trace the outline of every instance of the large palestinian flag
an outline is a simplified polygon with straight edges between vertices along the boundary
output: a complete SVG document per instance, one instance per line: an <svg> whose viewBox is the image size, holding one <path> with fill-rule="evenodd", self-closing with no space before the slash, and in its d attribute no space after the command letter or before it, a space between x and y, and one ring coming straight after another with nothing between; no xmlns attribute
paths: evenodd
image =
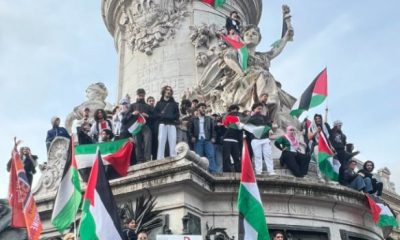
<svg viewBox="0 0 400 240"><path fill-rule="evenodd" d="M86 191L84 197L81 222L79 229L81 240L108 239L118 240L119 239L123 240L121 233L122 233L120 219L117 212L117 208L115 202L110 186L105 173L103 162L101 158L100 152L99 150L94 161L88 182Z"/></svg>
<svg viewBox="0 0 400 240"><path fill-rule="evenodd" d="M320 134L320 137L318 143L318 160L319 168L322 174L323 174L329 179L333 181L338 181L339 177L339 173L340 163L334 159L333 160L334 153L333 153L325 136L325 134Z"/></svg>
<svg viewBox="0 0 400 240"><path fill-rule="evenodd" d="M327 70L326 68L321 72L317 76L304 92L301 96L296 102L292 108L290 115L297 117L299 117L303 112L308 110L319 105L324 101L327 96Z"/></svg>
<svg viewBox="0 0 400 240"><path fill-rule="evenodd" d="M222 39L228 44L235 49L237 49L239 63L243 71L246 71L248 67L248 61L249 55L247 46L242 42L238 41L235 40L227 36L222 36Z"/></svg>
<svg viewBox="0 0 400 240"><path fill-rule="evenodd" d="M63 233L65 229L69 227L71 223L75 221L76 215L81 203L82 197L78 171L74 151L73 141L71 139L70 144L69 152L67 160L65 164L64 170L54 205L53 214L52 212L51 222L60 233Z"/></svg>
<svg viewBox="0 0 400 240"><path fill-rule="evenodd" d="M268 125L262 126L256 126L252 124L244 124L243 127L244 130L248 131L248 132L253 134L254 137L258 139L266 137L270 138L269 137L269 133L271 130L271 129Z"/></svg>
<svg viewBox="0 0 400 240"><path fill-rule="evenodd" d="M270 239L266 222L266 218L264 214L263 206L261 200L259 191L252 166L247 144L244 141L243 145L242 158L242 167L241 180L239 190L238 199L239 223L239 239L250 240L268 240Z"/></svg>
<svg viewBox="0 0 400 240"><path fill-rule="evenodd" d="M93 144L80 145L76 146L75 150L75 154L77 166L83 180L87 181L90 169L96 156L96 151L99 146L102 155L104 165L108 165L112 167L118 175L122 176L126 176L130 163L132 151L133 151L133 143L127 139L122 139L115 141L109 142L105 142Z"/></svg>
<svg viewBox="0 0 400 240"><path fill-rule="evenodd" d="M225 2L225 0L201 0L202 2L212 6L215 7L221 7Z"/></svg>
<svg viewBox="0 0 400 240"><path fill-rule="evenodd" d="M379 226L383 228L384 227L398 227L398 223L395 216L394 215L389 206L380 199L376 197L374 197L368 194L366 194L366 196L370 209L373 221Z"/></svg>

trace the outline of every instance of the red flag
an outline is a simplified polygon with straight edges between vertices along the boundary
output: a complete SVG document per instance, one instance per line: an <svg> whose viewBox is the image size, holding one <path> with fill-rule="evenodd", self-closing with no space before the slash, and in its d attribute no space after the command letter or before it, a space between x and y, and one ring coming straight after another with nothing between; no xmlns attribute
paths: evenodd
<svg viewBox="0 0 400 240"><path fill-rule="evenodd" d="M9 194L8 198L9 200L9 204L12 210L11 227L18 228L24 228L26 227L22 204L22 199L20 199L18 192L19 188L18 187L18 180L15 166L14 162L15 162L13 158L11 160L10 178L9 187Z"/></svg>
<svg viewBox="0 0 400 240"><path fill-rule="evenodd" d="M42 231L42 226L39 215L37 211L36 204L33 197L23 164L17 151L13 151L13 154L11 166L11 175L9 200L13 213L12 226L27 227L28 238L31 240L38 240ZM17 211L15 215L13 211ZM21 209L22 211L22 217L21 214Z"/></svg>

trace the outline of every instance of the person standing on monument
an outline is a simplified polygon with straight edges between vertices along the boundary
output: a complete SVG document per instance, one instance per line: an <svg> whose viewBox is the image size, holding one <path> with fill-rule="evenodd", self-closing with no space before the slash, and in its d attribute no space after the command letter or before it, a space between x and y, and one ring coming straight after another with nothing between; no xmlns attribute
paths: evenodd
<svg viewBox="0 0 400 240"><path fill-rule="evenodd" d="M176 144L177 134L176 125L179 121L179 110L177 102L173 99L173 91L171 87L167 85L162 88L161 93L161 99L157 103L154 110L154 114L155 118L159 125L158 128L158 146L157 159L163 159L165 155L165 146L168 138L170 156L172 157L176 156Z"/></svg>
<svg viewBox="0 0 400 240"><path fill-rule="evenodd" d="M272 124L275 120L275 118L277 110L277 104L275 103L268 103L268 97L269 97L268 93L262 93L259 98L257 95L257 91L256 86L255 84L253 91L253 99L254 103L261 103L262 105L262 109L261 114L265 116L268 123L268 124Z"/></svg>
<svg viewBox="0 0 400 240"><path fill-rule="evenodd" d="M136 158L138 163L141 163L146 161L151 160L152 148L152 135L151 130L146 122L152 117L152 107L145 102L145 96L146 92L143 88L139 88L136 92L137 95L135 103L131 104L128 115L137 119L140 115L145 118L146 124L142 126L141 131L134 137L135 147Z"/></svg>
<svg viewBox="0 0 400 240"><path fill-rule="evenodd" d="M241 24L239 15L238 15L237 11L232 11L229 16L229 17L226 18L226 24L225 26L228 33L230 33L230 30L233 30L237 33L235 34L240 34L240 24Z"/></svg>
<svg viewBox="0 0 400 240"><path fill-rule="evenodd" d="M268 175L275 175L272 156L272 151L270 137L272 135L272 131L267 119L266 116L262 115L263 103L255 103L252 107L252 115L247 122L247 124L251 124L255 126L263 126L264 128L263 134L258 139L252 134L251 146L253 151L255 170L256 174L261 174L262 172L263 162L263 158L266 164Z"/></svg>
<svg viewBox="0 0 400 240"><path fill-rule="evenodd" d="M152 136L152 157L151 159L153 160L157 158L158 141L157 139L158 137L157 124L153 114L152 114L147 120L147 124L151 130ZM149 106L150 106L152 113L155 113L154 112L154 110L156 102L154 97L153 96L149 96L146 101Z"/></svg>
<svg viewBox="0 0 400 240"><path fill-rule="evenodd" d="M48 130L46 138L46 147L48 152L52 141L58 136L64 137L66 138L70 138L70 136L68 132L64 127L60 127L60 118L58 117L54 117L51 119L52 129Z"/></svg>
<svg viewBox="0 0 400 240"><path fill-rule="evenodd" d="M223 172L241 172L240 155L240 151L243 139L243 134L238 125L239 125L240 121L238 116L239 112L239 105L231 105L228 109L228 115L224 117L223 124L226 129L224 136L223 145Z"/></svg>
<svg viewBox="0 0 400 240"><path fill-rule="evenodd" d="M194 145L195 152L201 156L206 156L209 161L209 167L208 169L210 173L217 173L217 165L215 159L215 150L214 145L216 137L215 124L213 120L210 116L206 116L206 109L207 107L205 103L199 103L197 106L198 113L198 117L194 117L190 120L189 129L189 138Z"/></svg>

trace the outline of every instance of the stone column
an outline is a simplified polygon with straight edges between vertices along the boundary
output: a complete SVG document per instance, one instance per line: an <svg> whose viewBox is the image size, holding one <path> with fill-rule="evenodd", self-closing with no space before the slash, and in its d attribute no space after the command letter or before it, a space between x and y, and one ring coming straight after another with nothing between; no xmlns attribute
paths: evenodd
<svg viewBox="0 0 400 240"><path fill-rule="evenodd" d="M127 93L134 97L137 88L144 88L147 92L147 96L153 95L157 100L160 96L160 88L164 85L172 85L176 99L180 97L185 89L195 86L203 68L195 63L199 49L194 46L190 37L191 31L190 26L195 27L204 24L208 26L215 24L216 28L223 28L226 16L233 10L237 10L244 24L250 23L257 24L261 16L262 0L227 0L226 4L221 8L216 9L197 0L102 0L102 14L106 26L115 41L115 45L119 58L118 100Z"/></svg>

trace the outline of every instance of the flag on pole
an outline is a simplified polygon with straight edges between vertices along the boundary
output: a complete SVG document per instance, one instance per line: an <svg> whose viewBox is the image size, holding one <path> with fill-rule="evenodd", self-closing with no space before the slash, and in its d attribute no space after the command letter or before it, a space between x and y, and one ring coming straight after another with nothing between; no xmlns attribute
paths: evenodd
<svg viewBox="0 0 400 240"><path fill-rule="evenodd" d="M321 72L317 76L313 81L303 93L293 106L291 110L290 115L294 116L298 118L303 112L308 110L319 105L324 101L327 96L327 70L326 68Z"/></svg>
<svg viewBox="0 0 400 240"><path fill-rule="evenodd" d="M319 168L322 174L323 174L329 179L333 181L338 181L339 179L339 173L340 163L334 159L333 158L334 154L330 147L328 142L325 136L325 134L321 133L318 142L318 160Z"/></svg>
<svg viewBox="0 0 400 240"><path fill-rule="evenodd" d="M15 149L12 155L11 170L11 174L9 194L9 202L13 212L11 226L14 227L26 228L27 230L28 238L31 240L38 240L42 231L42 225L31 190L23 164L17 151Z"/></svg>
<svg viewBox="0 0 400 240"><path fill-rule="evenodd" d="M220 7L225 4L225 0L200 0L204 3L212 6L216 8L219 7Z"/></svg>
<svg viewBox="0 0 400 240"><path fill-rule="evenodd" d="M51 218L51 222L60 233L64 233L62 232L69 227L71 223L75 221L76 215L81 203L82 198L81 189L78 171L75 156L74 142L71 139L69 149L68 156L58 190Z"/></svg>
<svg viewBox="0 0 400 240"><path fill-rule="evenodd" d="M366 197L369 205L373 221L376 224L380 227L398 227L398 223L396 219L396 218L388 205L378 198L374 198L368 194L365 194Z"/></svg>
<svg viewBox="0 0 400 240"><path fill-rule="evenodd" d="M126 176L130 164L131 156L133 149L133 143L127 139L122 139L115 141L109 142L105 142L93 144L80 145L76 146L75 150L75 154L77 166L83 180L87 181L89 172L94 160L96 156L96 150L98 146L102 154L103 161L104 165L108 165L112 167L120 176Z"/></svg>
<svg viewBox="0 0 400 240"><path fill-rule="evenodd" d="M128 127L128 131L133 135L131 136L135 136L137 135L141 132L143 125L147 124L146 123L146 122L145 118L141 115L139 114L136 121L135 122L129 129Z"/></svg>
<svg viewBox="0 0 400 240"><path fill-rule="evenodd" d="M252 166L250 157L246 142L243 143L242 159L242 163L241 180L239 189L238 200L239 222L241 226L239 226L239 234L241 234L240 230L244 230L243 237L244 240L268 240L270 239L265 216L261 199L259 191Z"/></svg>
<svg viewBox="0 0 400 240"><path fill-rule="evenodd" d="M238 57L239 63L243 71L246 71L248 67L248 61L249 55L247 46L242 42L241 41L237 41L227 36L224 36L223 34L222 38L225 42L238 51Z"/></svg>
<svg viewBox="0 0 400 240"><path fill-rule="evenodd" d="M120 221L117 211L117 209L113 195L108 181L105 172L100 150L98 149L91 171L83 201L81 222L79 229L81 240L106 239L112 239L114 240L123 239L121 233L122 233Z"/></svg>

